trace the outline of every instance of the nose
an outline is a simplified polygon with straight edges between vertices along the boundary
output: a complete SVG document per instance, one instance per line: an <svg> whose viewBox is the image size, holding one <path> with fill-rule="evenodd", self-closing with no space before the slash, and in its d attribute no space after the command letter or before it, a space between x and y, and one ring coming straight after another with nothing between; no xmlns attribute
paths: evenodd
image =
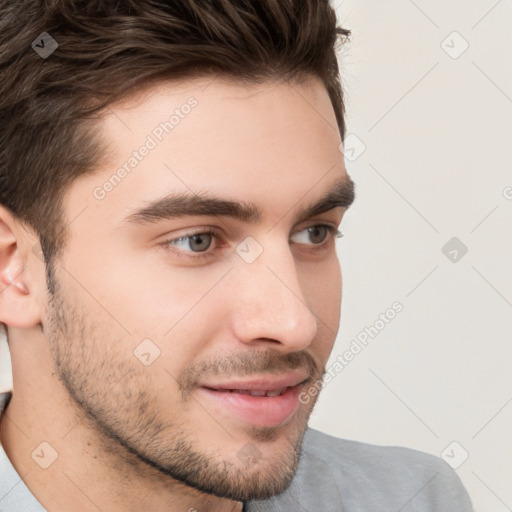
<svg viewBox="0 0 512 512"><path fill-rule="evenodd" d="M242 342L253 345L273 343L276 349L278 344L287 351L299 351L307 348L315 337L318 327L316 314L310 309L302 289L293 256L288 248L272 254L266 249L259 258L250 264L240 261L230 278L237 280L233 290L231 324L235 337Z"/></svg>

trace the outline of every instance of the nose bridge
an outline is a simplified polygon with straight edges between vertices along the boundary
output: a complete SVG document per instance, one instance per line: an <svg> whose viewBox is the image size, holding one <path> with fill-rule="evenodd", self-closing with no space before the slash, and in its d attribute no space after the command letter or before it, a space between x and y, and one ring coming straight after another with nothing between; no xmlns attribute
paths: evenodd
<svg viewBox="0 0 512 512"><path fill-rule="evenodd" d="M317 330L317 319L309 307L301 286L294 258L287 246L285 250L277 248L264 250L258 258L251 263L239 261L235 270L238 288L234 296L234 328L236 336L242 341L248 343L263 339L270 339L281 343L294 350L305 349L315 337Z"/></svg>

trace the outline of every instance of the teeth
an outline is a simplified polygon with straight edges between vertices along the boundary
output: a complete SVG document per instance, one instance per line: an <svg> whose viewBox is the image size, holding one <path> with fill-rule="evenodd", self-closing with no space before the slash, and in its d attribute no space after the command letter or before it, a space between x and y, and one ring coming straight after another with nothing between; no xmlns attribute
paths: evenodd
<svg viewBox="0 0 512 512"><path fill-rule="evenodd" d="M253 396L260 397L264 396L273 397L281 395L286 389L287 388L283 388L279 389L266 391L264 390L229 390L232 392L236 392L241 394L245 394Z"/></svg>
<svg viewBox="0 0 512 512"><path fill-rule="evenodd" d="M264 395L268 392L256 389L244 389L243 392L244 394L254 396L266 396Z"/></svg>
<svg viewBox="0 0 512 512"><path fill-rule="evenodd" d="M285 388L281 388L281 389L270 391L269 390L266 394L266 396L272 397L277 396L282 394Z"/></svg>

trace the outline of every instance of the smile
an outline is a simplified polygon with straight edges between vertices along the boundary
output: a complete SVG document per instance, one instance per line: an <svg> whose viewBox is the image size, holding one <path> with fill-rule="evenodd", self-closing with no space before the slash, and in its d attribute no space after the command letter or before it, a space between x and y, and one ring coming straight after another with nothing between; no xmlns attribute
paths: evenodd
<svg viewBox="0 0 512 512"><path fill-rule="evenodd" d="M276 426L281 425L290 420L300 407L298 396L303 386L308 379L308 375L301 371L295 371L284 375L228 382L212 382L204 383L197 391L202 398L210 403L214 410L223 415L235 416L247 423L258 426Z"/></svg>

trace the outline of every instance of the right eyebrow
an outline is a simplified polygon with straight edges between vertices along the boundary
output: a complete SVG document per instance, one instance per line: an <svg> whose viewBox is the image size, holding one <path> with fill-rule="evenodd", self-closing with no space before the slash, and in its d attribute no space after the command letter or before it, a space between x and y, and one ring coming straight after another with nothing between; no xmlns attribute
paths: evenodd
<svg viewBox="0 0 512 512"><path fill-rule="evenodd" d="M128 215L124 221L137 224L147 224L166 219L182 218L188 216L221 216L230 217L244 221L253 223L261 219L262 215L261 210L254 205L250 203L225 199L221 199L203 194L198 194L181 193L177 194L171 194L159 199L140 209Z"/></svg>
<svg viewBox="0 0 512 512"><path fill-rule="evenodd" d="M157 222L163 220L181 218L189 216L214 216L229 217L246 222L255 223L261 220L263 215L262 209L252 203L220 198L203 193L195 194L185 192L176 194L170 194L155 200L131 213L123 220L126 222L143 225ZM343 207L348 208L354 200L354 183L349 176L336 182L331 189L319 200L300 210L297 215L298 221L302 221L336 207Z"/></svg>

